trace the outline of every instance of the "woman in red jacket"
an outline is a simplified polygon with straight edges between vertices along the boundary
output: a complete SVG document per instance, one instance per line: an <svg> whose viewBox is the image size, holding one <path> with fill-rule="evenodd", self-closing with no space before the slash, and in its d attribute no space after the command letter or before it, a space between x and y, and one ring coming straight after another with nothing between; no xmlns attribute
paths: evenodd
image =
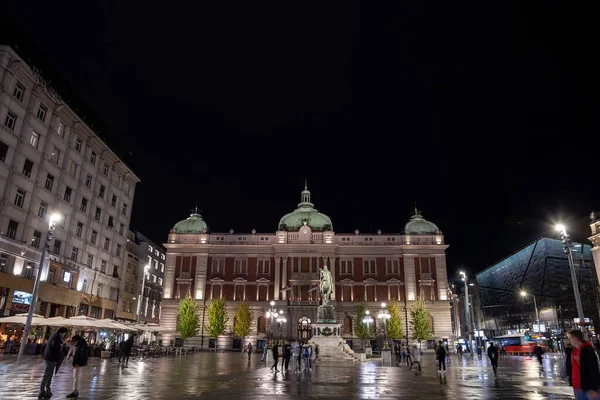
<svg viewBox="0 0 600 400"><path fill-rule="evenodd" d="M578 330L574 330L569 333L569 338L573 348L571 355L571 379L575 397L576 400L580 400L599 399L600 379L600 371L598 365L598 360L594 348L590 342L585 340L583 333Z"/></svg>

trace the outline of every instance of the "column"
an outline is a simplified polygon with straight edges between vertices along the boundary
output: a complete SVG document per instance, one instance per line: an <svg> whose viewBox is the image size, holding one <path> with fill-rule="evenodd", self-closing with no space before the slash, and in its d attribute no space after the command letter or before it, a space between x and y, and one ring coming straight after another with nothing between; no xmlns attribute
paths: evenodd
<svg viewBox="0 0 600 400"><path fill-rule="evenodd" d="M390 301L391 295L390 289L390 285L389 284L387 285L388 291L388 302Z"/></svg>
<svg viewBox="0 0 600 400"><path fill-rule="evenodd" d="M414 301L416 298L416 283L415 268L414 255L405 255L403 259L404 259L404 268L405 286L407 301Z"/></svg>
<svg viewBox="0 0 600 400"><path fill-rule="evenodd" d="M224 298L223 297L223 284L220 284L220 299Z"/></svg>
<svg viewBox="0 0 600 400"><path fill-rule="evenodd" d="M256 301L260 300L259 299L259 286L260 285L256 284Z"/></svg>
<svg viewBox="0 0 600 400"><path fill-rule="evenodd" d="M194 279L195 295L195 299L202 300L205 296L204 290L205 291L207 273L208 265L208 253L201 253L197 254L196 261L195 276L191 278Z"/></svg>
<svg viewBox="0 0 600 400"><path fill-rule="evenodd" d="M288 284L287 271L287 260L288 258L284 256L285 257L282 257L283 264L282 265L282 284L286 289ZM287 291L284 291L282 295L282 300L287 300Z"/></svg>
<svg viewBox="0 0 600 400"><path fill-rule="evenodd" d="M331 300L335 300L336 280L336 257L334 256L330 256L329 258L330 262L329 267L331 273L332 279L332 289Z"/></svg>
<svg viewBox="0 0 600 400"><path fill-rule="evenodd" d="M377 289L377 284L376 284L373 286L374 290L374 301L377 301L377 294L376 287Z"/></svg>
<svg viewBox="0 0 600 400"><path fill-rule="evenodd" d="M280 263L281 257L276 257L275 269L274 280L274 300L279 300L280 288ZM268 299L268 286L267 288L267 301Z"/></svg>
<svg viewBox="0 0 600 400"><path fill-rule="evenodd" d="M244 283L243 288L243 301L246 301L246 283Z"/></svg>
<svg viewBox="0 0 600 400"><path fill-rule="evenodd" d="M351 287L351 291L350 296L351 297L350 301L352 302L354 301L353 294L354 290L354 286L352 283Z"/></svg>
<svg viewBox="0 0 600 400"><path fill-rule="evenodd" d="M234 283L234 293L233 300L236 301L237 291L237 287L238 285Z"/></svg>
<svg viewBox="0 0 600 400"><path fill-rule="evenodd" d="M367 294L368 294L367 291L367 285L365 284L363 284L364 288L364 301L366 302L368 301Z"/></svg>
<svg viewBox="0 0 600 400"><path fill-rule="evenodd" d="M437 300L447 300L448 287L448 283L446 262L445 255L435 255L436 271L436 280L438 291Z"/></svg>

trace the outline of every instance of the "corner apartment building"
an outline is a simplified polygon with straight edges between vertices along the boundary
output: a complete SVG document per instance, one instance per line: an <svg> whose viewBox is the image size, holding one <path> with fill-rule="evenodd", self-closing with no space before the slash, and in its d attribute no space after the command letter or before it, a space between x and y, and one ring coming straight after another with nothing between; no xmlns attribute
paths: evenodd
<svg viewBox="0 0 600 400"><path fill-rule="evenodd" d="M28 311L27 295L32 292L51 213L60 216L46 259L42 266L42 281L35 312L47 316L70 316L82 314L100 318L115 318L124 263L127 234L136 184L140 181L134 173L57 93L33 65L29 65L9 46L0 46L0 306L0 316Z"/></svg>
<svg viewBox="0 0 600 400"><path fill-rule="evenodd" d="M138 322L159 323L162 299L166 252L162 246L158 245L139 232L129 231L126 249L127 260L126 258L127 269L125 273L125 278L122 283L122 290L123 294L120 307L119 319L132 320L137 320ZM141 276L146 277L143 286Z"/></svg>

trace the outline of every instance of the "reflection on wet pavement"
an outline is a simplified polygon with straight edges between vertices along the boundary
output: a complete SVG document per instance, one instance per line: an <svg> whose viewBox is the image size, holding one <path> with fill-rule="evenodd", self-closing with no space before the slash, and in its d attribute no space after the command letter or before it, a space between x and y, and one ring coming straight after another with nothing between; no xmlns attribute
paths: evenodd
<svg viewBox="0 0 600 400"><path fill-rule="evenodd" d="M292 374L274 374L260 360L260 355L254 355L250 361L241 353L203 353L167 358L132 361L127 369L121 367L115 359L103 360L92 358L89 365L82 370L81 399L219 399L223 398L259 399L277 396L288 398L428 399L433 398L466 399L474 398L485 399L501 398L520 399L572 399L572 389L559 378L563 372L561 357L549 355L544 361L545 375L541 375L537 361L519 357L500 358L498 378L494 377L487 359L452 356L446 374L439 374L434 356L429 354L423 355L423 375L417 375L406 367L390 366L383 367L376 361L352 364L317 364L310 373ZM44 365L40 358L28 357L22 365L17 365L15 356L0 356L0 399L33 399L37 396ZM64 398L72 389L71 368L67 365L62 367L53 381L54 398Z"/></svg>

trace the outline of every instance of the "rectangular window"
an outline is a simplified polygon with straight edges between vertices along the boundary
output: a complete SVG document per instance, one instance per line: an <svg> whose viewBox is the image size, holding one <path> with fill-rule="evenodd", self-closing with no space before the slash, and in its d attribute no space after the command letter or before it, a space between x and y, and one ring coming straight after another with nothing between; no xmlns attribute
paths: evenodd
<svg viewBox="0 0 600 400"><path fill-rule="evenodd" d="M116 256L120 257L121 255L121 251L122 247L121 244L117 244L116 249Z"/></svg>
<svg viewBox="0 0 600 400"><path fill-rule="evenodd" d="M68 214L64 213L60 215L62 216L61 217L59 221L60 227L64 230L67 225L67 215Z"/></svg>
<svg viewBox="0 0 600 400"><path fill-rule="evenodd" d="M104 163L103 170L103 175L108 176L109 171L109 167L107 163Z"/></svg>
<svg viewBox="0 0 600 400"><path fill-rule="evenodd" d="M59 122L58 126L57 127L57 132L58 136L63 137L64 135L65 128L64 124L63 124Z"/></svg>
<svg viewBox="0 0 600 400"><path fill-rule="evenodd" d="M91 188L92 184L92 176L89 174L87 174L85 180L85 186L89 188Z"/></svg>
<svg viewBox="0 0 600 400"><path fill-rule="evenodd" d="M399 261L397 260L386 260L386 268L387 274L395 274L395 275L399 274Z"/></svg>
<svg viewBox="0 0 600 400"><path fill-rule="evenodd" d="M112 197L111 201L111 205L112 207L116 207L117 200L117 196L113 194Z"/></svg>
<svg viewBox="0 0 600 400"><path fill-rule="evenodd" d="M222 274L225 268L225 260L213 259L212 272L214 274Z"/></svg>
<svg viewBox="0 0 600 400"><path fill-rule="evenodd" d="M119 230L119 234L122 235L124 234L124 229L125 225L122 223L120 223Z"/></svg>
<svg viewBox="0 0 600 400"><path fill-rule="evenodd" d="M123 215L127 215L127 210L128 206L125 202L122 206L122 213Z"/></svg>
<svg viewBox="0 0 600 400"><path fill-rule="evenodd" d="M103 199L105 194L105 187L104 185L100 185L99 191L98 193L99 197Z"/></svg>
<svg viewBox="0 0 600 400"><path fill-rule="evenodd" d="M246 274L247 272L247 260L243 259L238 259L236 260L235 261L235 268L234 273L239 274Z"/></svg>
<svg viewBox="0 0 600 400"><path fill-rule="evenodd" d="M33 234L32 242L32 246L38 248L39 248L41 240L42 233L36 230L35 230Z"/></svg>
<svg viewBox="0 0 600 400"><path fill-rule="evenodd" d="M32 132L29 140L29 144L35 148L39 147L38 146L39 140L39 134L35 133L37 132Z"/></svg>
<svg viewBox="0 0 600 400"><path fill-rule="evenodd" d="M69 170L69 174L74 177L76 176L77 171L77 167L78 167L74 160L70 160Z"/></svg>
<svg viewBox="0 0 600 400"><path fill-rule="evenodd" d="M14 130L16 125L17 118L16 114L12 113L13 112L8 112L6 116L4 124L6 128L7 128L10 130Z"/></svg>
<svg viewBox="0 0 600 400"><path fill-rule="evenodd" d="M158 270L158 262L157 260L153 260L153 265L155 270Z"/></svg>
<svg viewBox="0 0 600 400"><path fill-rule="evenodd" d="M100 209L102 208L97 207L95 213L95 219L96 221L100 221L101 217L102 210Z"/></svg>
<svg viewBox="0 0 600 400"><path fill-rule="evenodd" d="M88 199L84 198L82 198L81 203L80 210L85 213L87 209L88 201Z"/></svg>
<svg viewBox="0 0 600 400"><path fill-rule="evenodd" d="M74 147L77 152L81 152L82 148L82 140L78 137L76 137L75 144L75 146Z"/></svg>
<svg viewBox="0 0 600 400"><path fill-rule="evenodd" d="M13 95L15 98L21 102L23 102L25 90L26 90L25 86L18 82L17 82L13 91Z"/></svg>
<svg viewBox="0 0 600 400"><path fill-rule="evenodd" d="M45 118L48 110L46 106L44 104L40 104L40 105L37 111L37 118L43 122L45 121Z"/></svg>
<svg viewBox="0 0 600 400"><path fill-rule="evenodd" d="M108 220L108 224L107 224L109 228L113 228L114 226L114 222L112 221L114 221L112 216L109 216Z"/></svg>
<svg viewBox="0 0 600 400"><path fill-rule="evenodd" d="M87 266L92 267L93 265L93 258L94 258L92 254L88 254L86 265L87 263Z"/></svg>
<svg viewBox="0 0 600 400"><path fill-rule="evenodd" d="M76 236L81 237L82 235L83 227L83 223L79 222L78 221L76 228Z"/></svg>
<svg viewBox="0 0 600 400"><path fill-rule="evenodd" d="M72 248L71 260L76 261L78 260L78 255L79 249L75 247Z"/></svg>
<svg viewBox="0 0 600 400"><path fill-rule="evenodd" d="M97 155L93 150L90 155L90 163L93 165L95 165L97 157Z"/></svg>
<svg viewBox="0 0 600 400"><path fill-rule="evenodd" d="M0 161L5 162L8 151L9 148L7 144L2 141L0 141Z"/></svg>
<svg viewBox="0 0 600 400"><path fill-rule="evenodd" d="M340 273L343 274L352 274L353 272L353 261L351 260L342 260L344 259L340 260Z"/></svg>
<svg viewBox="0 0 600 400"><path fill-rule="evenodd" d="M375 274L375 260L363 260L363 273L366 274Z"/></svg>
<svg viewBox="0 0 600 400"><path fill-rule="evenodd" d="M72 188L71 188L67 186L65 189L64 198L65 201L69 203L70 203L72 192Z"/></svg>
<svg viewBox="0 0 600 400"><path fill-rule="evenodd" d="M428 258L421 258L420 261L420 270L421 274L428 274L430 273L429 260Z"/></svg>
<svg viewBox="0 0 600 400"><path fill-rule="evenodd" d="M102 297L103 291L103 284L99 283L97 286L97 293L96 293L98 297Z"/></svg>
<svg viewBox="0 0 600 400"><path fill-rule="evenodd" d="M159 286L162 286L163 284L163 280L162 278L158 278L158 282Z"/></svg>
<svg viewBox="0 0 600 400"><path fill-rule="evenodd" d="M1 253L0 256L0 272L2 272L6 273L7 271L8 255L3 253Z"/></svg>
<svg viewBox="0 0 600 400"><path fill-rule="evenodd" d="M38 209L38 216L41 218L45 219L46 217L48 206L48 204L42 201Z"/></svg>
<svg viewBox="0 0 600 400"><path fill-rule="evenodd" d="M101 265L100 270L102 273L106 273L106 271L107 261L105 260L101 260Z"/></svg>
<svg viewBox="0 0 600 400"><path fill-rule="evenodd" d="M47 282L51 284L54 284L55 273L55 269L53 268L49 268L48 271L48 273L46 281Z"/></svg>
<svg viewBox="0 0 600 400"><path fill-rule="evenodd" d="M23 174L28 177L31 177L31 175L34 163L30 160L29 159L25 159L23 169Z"/></svg>
<svg viewBox="0 0 600 400"><path fill-rule="evenodd" d="M93 230L92 231L90 239L90 242L95 245L97 240L97 231Z"/></svg>
<svg viewBox="0 0 600 400"><path fill-rule="evenodd" d="M270 274L270 260L258 260L258 274Z"/></svg>
<svg viewBox="0 0 600 400"><path fill-rule="evenodd" d="M61 251L62 243L60 240L55 239L54 241L53 248L53 253L59 255L60 255Z"/></svg>
<svg viewBox="0 0 600 400"><path fill-rule="evenodd" d="M33 272L35 265L35 264L31 262L27 262L26 265L24 276L25 278L30 279L34 279L34 275Z"/></svg>
<svg viewBox="0 0 600 400"><path fill-rule="evenodd" d="M126 195L129 196L130 194L131 189L130 185L126 183L124 189Z"/></svg>
<svg viewBox="0 0 600 400"><path fill-rule="evenodd" d="M24 203L25 199L26 193L23 189L17 189L15 197L14 204L18 207L23 208Z"/></svg>
<svg viewBox="0 0 600 400"><path fill-rule="evenodd" d="M87 293L88 288L88 284L87 279L83 279L83 281L82 285L81 290L83 293Z"/></svg>
<svg viewBox="0 0 600 400"><path fill-rule="evenodd" d="M164 272L164 264L162 263L160 263L160 268L161 272L165 273Z"/></svg>
<svg viewBox="0 0 600 400"><path fill-rule="evenodd" d="M109 251L110 247L110 239L106 237L105 236L104 245L103 247L105 251Z"/></svg>
<svg viewBox="0 0 600 400"><path fill-rule="evenodd" d="M45 189L49 190L47 191L52 191L54 180L54 176L50 174L47 174L46 180L45 183Z"/></svg>
<svg viewBox="0 0 600 400"><path fill-rule="evenodd" d="M60 150L55 147L54 147L52 152L51 154L50 161L55 164L57 165L59 164L60 154Z"/></svg>

